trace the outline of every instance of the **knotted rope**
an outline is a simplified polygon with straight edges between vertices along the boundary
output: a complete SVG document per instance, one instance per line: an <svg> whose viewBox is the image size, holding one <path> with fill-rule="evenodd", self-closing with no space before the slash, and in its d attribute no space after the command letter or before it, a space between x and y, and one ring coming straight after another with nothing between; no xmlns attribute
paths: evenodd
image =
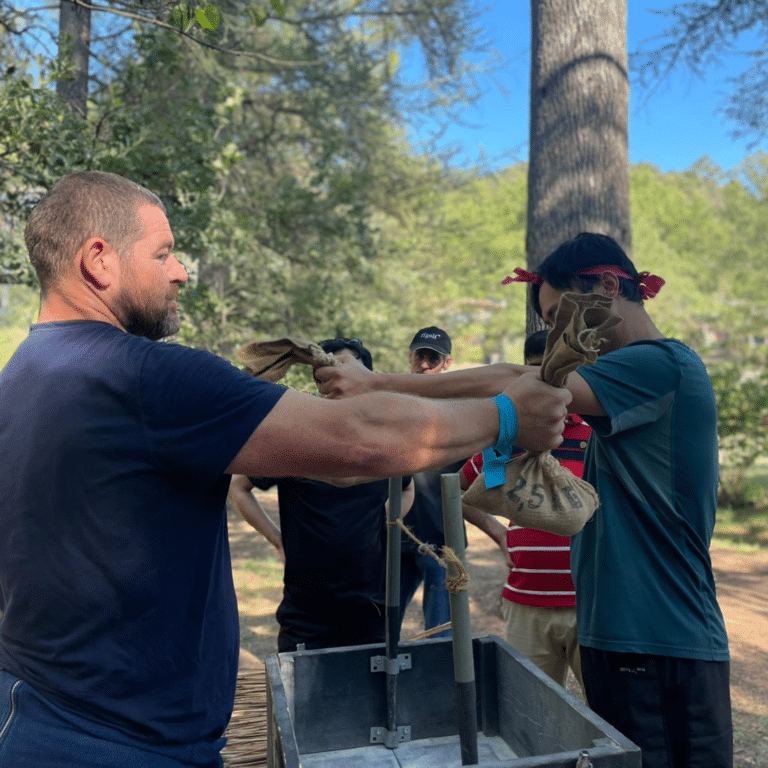
<svg viewBox="0 0 768 768"><path fill-rule="evenodd" d="M430 545L419 540L403 522L401 517L394 521L388 522L388 525L396 525L412 539L417 546L419 554L430 556L446 570L446 584L449 594L456 595L469 589L469 576L461 560L451 548L444 545L441 549L443 555L442 559ZM451 570L449 566L453 568L454 575L450 576Z"/></svg>

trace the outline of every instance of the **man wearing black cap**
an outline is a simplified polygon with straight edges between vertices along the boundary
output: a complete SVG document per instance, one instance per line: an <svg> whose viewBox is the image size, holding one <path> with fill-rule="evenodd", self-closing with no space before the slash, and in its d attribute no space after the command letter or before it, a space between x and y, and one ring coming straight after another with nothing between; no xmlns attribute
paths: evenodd
<svg viewBox="0 0 768 768"><path fill-rule="evenodd" d="M305 478L264 478L235 475L231 480L229 497L244 518L282 552L285 564L283 598L275 614L279 623L278 651L294 651L300 643L310 649L377 643L385 641L384 597L386 560L386 504L389 490L387 479L341 487ZM373 370L371 354L359 339L338 338L320 342L319 346L327 353L347 352L369 370ZM265 490L277 486L280 521L279 531L268 517L251 491L255 488ZM404 492L403 509L408 510L412 496ZM403 478L403 491L411 485L411 477Z"/></svg>
<svg viewBox="0 0 768 768"><path fill-rule="evenodd" d="M448 369L452 361L451 352L451 339L445 331L435 326L431 326L422 329L415 334L409 349L409 362L411 369L411 373L425 373L429 374L438 373Z"/></svg>
<svg viewBox="0 0 768 768"><path fill-rule="evenodd" d="M403 535L401 543L401 583L400 600L401 622L409 603L419 586L423 582L423 605L424 629L428 630L450 621L450 606L444 570L432 557L419 553L417 547L411 538ZM460 461L442 469L420 473L414 476L415 495L413 505L407 519L408 526L419 540L439 550L445 543L441 496L440 475L447 472L458 472L462 465ZM448 369L452 361L450 337L444 330L435 326L429 326L418 331L413 338L409 350L409 361L411 373L422 374L436 374ZM440 637L451 635L448 629L434 635Z"/></svg>

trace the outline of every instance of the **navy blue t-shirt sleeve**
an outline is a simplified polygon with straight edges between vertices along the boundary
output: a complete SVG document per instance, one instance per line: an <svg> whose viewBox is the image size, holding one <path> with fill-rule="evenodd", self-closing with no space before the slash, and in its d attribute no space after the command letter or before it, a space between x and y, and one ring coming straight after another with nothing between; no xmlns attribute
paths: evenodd
<svg viewBox="0 0 768 768"><path fill-rule="evenodd" d="M145 356L141 370L139 400L146 432L146 439L158 465L172 470L220 475L232 461L252 433L286 391L285 387L263 381L241 371L227 361L208 352L173 344L158 343L151 346Z"/></svg>
<svg viewBox="0 0 768 768"><path fill-rule="evenodd" d="M593 365L579 367L577 371L587 383L606 412L606 417L584 417L590 426L599 434L606 436L656 421L662 415L667 412L678 390L680 382L680 368L670 342L666 341L649 341L626 346L600 357Z"/></svg>

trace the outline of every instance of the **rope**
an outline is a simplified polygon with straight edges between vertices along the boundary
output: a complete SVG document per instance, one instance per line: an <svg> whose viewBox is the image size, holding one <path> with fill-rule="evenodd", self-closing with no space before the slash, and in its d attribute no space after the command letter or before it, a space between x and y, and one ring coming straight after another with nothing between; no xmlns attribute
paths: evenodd
<svg viewBox="0 0 768 768"><path fill-rule="evenodd" d="M417 546L419 554L430 556L446 570L446 586L449 593L454 596L469 589L469 576L461 560L451 548L447 546L442 547L443 558L436 553L432 546L419 540L403 522L401 517L394 521L388 521L388 525L397 525ZM449 575L453 569L454 575Z"/></svg>
<svg viewBox="0 0 768 768"><path fill-rule="evenodd" d="M451 620L412 636L408 640L408 642L413 642L418 640L427 639L432 636L441 632L452 628L452 624Z"/></svg>

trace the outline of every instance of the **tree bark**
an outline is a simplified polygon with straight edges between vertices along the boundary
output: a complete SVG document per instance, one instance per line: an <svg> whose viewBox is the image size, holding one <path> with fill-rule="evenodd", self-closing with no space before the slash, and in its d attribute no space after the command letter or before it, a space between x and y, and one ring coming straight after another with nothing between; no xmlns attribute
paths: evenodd
<svg viewBox="0 0 768 768"><path fill-rule="evenodd" d="M91 10L67 0L61 0L59 11L59 56L71 56L72 72L72 79L58 79L56 89L58 94L67 101L74 112L85 119L87 112L87 100L89 73Z"/></svg>
<svg viewBox="0 0 768 768"><path fill-rule="evenodd" d="M611 235L630 255L631 251L631 232L629 203L628 120L629 81L627 71L626 0L531 0L532 22L527 232L526 241L528 269L534 269L559 245L584 230ZM541 327L541 320L532 323L532 313L529 306L528 327Z"/></svg>

